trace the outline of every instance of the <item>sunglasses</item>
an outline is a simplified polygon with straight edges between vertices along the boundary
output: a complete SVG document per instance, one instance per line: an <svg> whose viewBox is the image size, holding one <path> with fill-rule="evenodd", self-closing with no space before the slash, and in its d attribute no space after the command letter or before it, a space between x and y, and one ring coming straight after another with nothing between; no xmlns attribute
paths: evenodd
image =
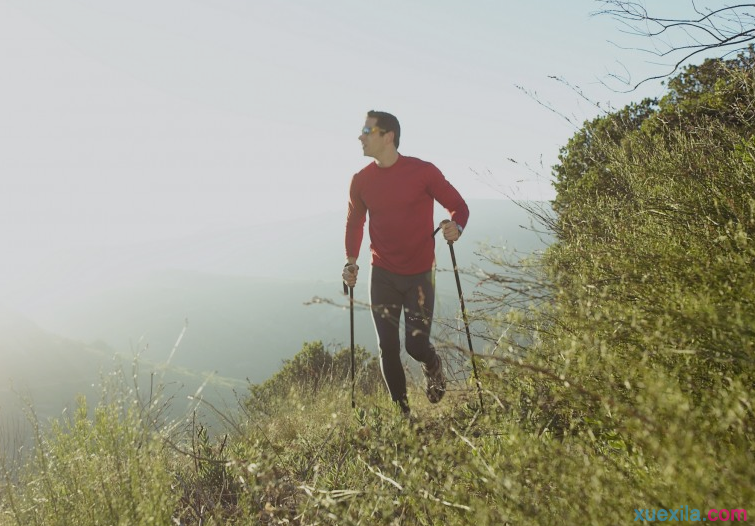
<svg viewBox="0 0 755 526"><path fill-rule="evenodd" d="M362 134L367 135L369 135L374 132L377 131L384 133L387 131L383 129L376 126L370 127L365 126L362 130Z"/></svg>

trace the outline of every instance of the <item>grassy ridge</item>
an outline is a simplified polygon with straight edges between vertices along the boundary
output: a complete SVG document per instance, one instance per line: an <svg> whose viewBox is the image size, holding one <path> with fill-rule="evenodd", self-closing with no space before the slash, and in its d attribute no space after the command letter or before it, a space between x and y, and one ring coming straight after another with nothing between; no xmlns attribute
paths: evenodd
<svg viewBox="0 0 755 526"><path fill-rule="evenodd" d="M618 480L606 475L580 491L559 481L565 472L573 482L591 479L597 466L607 467L607 459L596 456L593 448L577 441L558 441L546 433L537 437L512 421L510 409L499 403L481 414L474 405L474 392L458 384L441 405L431 406L417 389L410 392L419 418L415 423L406 422L380 393L359 392L357 412L351 411L347 385L324 383L319 387L292 388L277 402L271 416L253 412L228 435L211 440L201 426L188 426L185 433L173 424L156 427L136 403L123 403L121 399L105 401L92 411L83 400L70 421L56 423L40 438L34 455L14 478L5 479L2 524L139 524L238 524L494 524L519 523L540 517L543 524L582 520L585 516L571 500L577 495L587 503L601 495L594 490ZM628 517L628 499L623 508L615 504Z"/></svg>

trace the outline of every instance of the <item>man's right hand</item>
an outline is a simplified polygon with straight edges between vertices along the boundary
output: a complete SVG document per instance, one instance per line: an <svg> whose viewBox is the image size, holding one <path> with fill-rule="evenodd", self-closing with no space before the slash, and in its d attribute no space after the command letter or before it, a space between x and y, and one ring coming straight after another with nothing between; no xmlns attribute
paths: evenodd
<svg viewBox="0 0 755 526"><path fill-rule="evenodd" d="M352 287L356 286L358 272L359 268L355 263L347 263L343 269L342 277L343 281L347 286Z"/></svg>

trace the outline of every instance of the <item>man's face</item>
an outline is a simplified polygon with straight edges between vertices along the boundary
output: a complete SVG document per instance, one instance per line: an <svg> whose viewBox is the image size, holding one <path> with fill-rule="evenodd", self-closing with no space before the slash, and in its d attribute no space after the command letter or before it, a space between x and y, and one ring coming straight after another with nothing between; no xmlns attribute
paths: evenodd
<svg viewBox="0 0 755 526"><path fill-rule="evenodd" d="M375 157L379 156L393 139L392 134L388 133L382 134L380 129L376 127L377 119L373 117L366 119L364 127L359 137L363 150L363 155L370 157Z"/></svg>

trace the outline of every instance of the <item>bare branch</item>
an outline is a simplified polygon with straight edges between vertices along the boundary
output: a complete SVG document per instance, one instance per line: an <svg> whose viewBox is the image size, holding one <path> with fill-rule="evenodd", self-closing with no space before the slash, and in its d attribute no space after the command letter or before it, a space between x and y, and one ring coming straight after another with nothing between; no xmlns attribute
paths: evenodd
<svg viewBox="0 0 755 526"><path fill-rule="evenodd" d="M688 17L669 18L652 15L640 2L620 0L598 0L604 5L603 9L592 13L593 16L608 16L617 21L623 28L622 33L650 39L653 46L636 48L614 44L620 49L631 49L659 57L672 59L671 63L663 64L669 68L666 72L643 79L627 91L633 91L646 82L663 79L676 73L685 63L702 54L714 52L724 56L744 49L755 40L755 3L748 3L722 7L703 11L691 0L691 8L696 16ZM662 37L666 38L660 49L655 42ZM610 78L622 81L622 75L609 74Z"/></svg>

